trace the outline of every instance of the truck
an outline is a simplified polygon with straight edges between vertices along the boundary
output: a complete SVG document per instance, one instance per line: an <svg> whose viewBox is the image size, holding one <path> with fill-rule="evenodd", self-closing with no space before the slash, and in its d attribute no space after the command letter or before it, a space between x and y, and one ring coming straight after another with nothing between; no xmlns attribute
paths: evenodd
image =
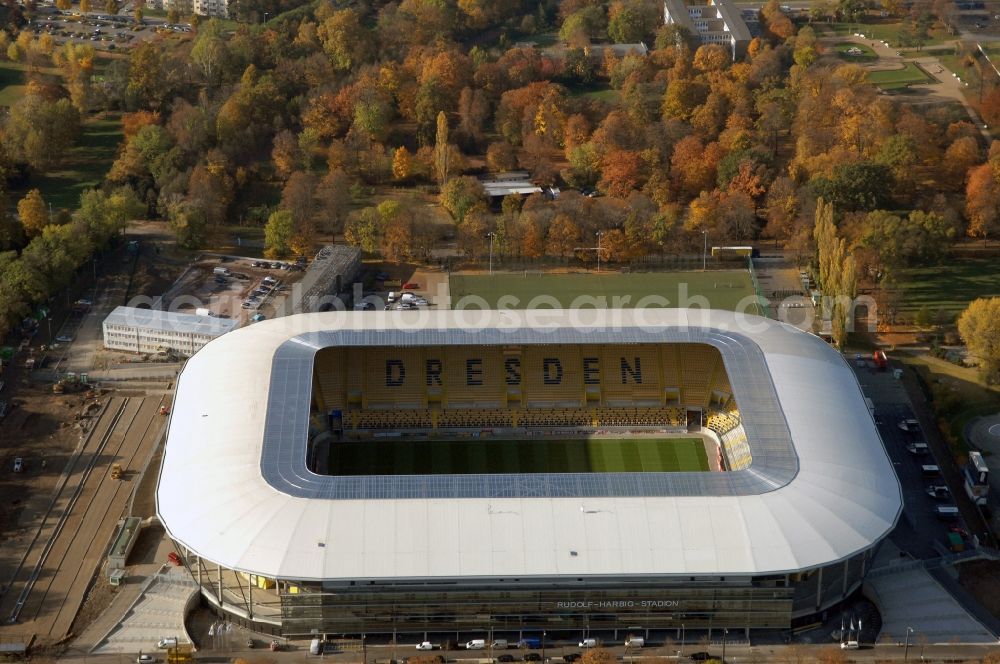
<svg viewBox="0 0 1000 664"><path fill-rule="evenodd" d="M231 269L224 267L215 267L213 270L213 274L217 275L226 276L231 276Z"/></svg>

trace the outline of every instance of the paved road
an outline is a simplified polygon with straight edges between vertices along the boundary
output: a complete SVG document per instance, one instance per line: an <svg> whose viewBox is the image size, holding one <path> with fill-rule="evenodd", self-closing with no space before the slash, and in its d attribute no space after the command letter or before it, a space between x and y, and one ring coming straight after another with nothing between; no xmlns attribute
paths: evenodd
<svg viewBox="0 0 1000 664"><path fill-rule="evenodd" d="M36 531L38 535L28 546L23 556L23 563L12 570L4 570L3 582L7 590L0 598L0 640L21 640L34 633L38 643L53 643L68 634L95 571L100 566L129 498L133 484L162 434L165 419L159 416L160 398L126 399L115 398L110 400L105 411L80 451L68 464L65 478L48 513L40 516ZM121 463L126 474L123 481L110 481L109 469L112 462ZM16 617L16 622L8 623L11 617Z"/></svg>

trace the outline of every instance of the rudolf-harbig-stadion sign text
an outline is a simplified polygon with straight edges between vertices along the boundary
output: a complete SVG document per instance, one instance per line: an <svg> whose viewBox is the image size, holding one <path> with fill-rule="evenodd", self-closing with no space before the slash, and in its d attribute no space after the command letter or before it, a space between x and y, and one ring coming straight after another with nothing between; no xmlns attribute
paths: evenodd
<svg viewBox="0 0 1000 664"><path fill-rule="evenodd" d="M679 608L679 600L606 600L604 601L564 601L556 603L556 609L622 609L643 608L647 609L658 608Z"/></svg>

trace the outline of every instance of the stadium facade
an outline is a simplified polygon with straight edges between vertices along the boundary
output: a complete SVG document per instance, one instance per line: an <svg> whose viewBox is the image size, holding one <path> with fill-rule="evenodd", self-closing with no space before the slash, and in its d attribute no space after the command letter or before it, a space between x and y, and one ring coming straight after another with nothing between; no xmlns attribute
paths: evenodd
<svg viewBox="0 0 1000 664"><path fill-rule="evenodd" d="M811 620L858 589L880 542L894 527L902 509L901 489L852 371L841 355L818 338L774 321L716 310L633 310L460 312L437 311L303 314L259 323L214 340L188 362L179 378L157 493L158 514L210 605L233 620L276 635L463 632L467 633L646 629L785 628ZM601 435L619 431L703 434L717 445L722 472L669 472L340 475L324 461L337 441L409 436L537 436L539 446L554 432Z"/></svg>

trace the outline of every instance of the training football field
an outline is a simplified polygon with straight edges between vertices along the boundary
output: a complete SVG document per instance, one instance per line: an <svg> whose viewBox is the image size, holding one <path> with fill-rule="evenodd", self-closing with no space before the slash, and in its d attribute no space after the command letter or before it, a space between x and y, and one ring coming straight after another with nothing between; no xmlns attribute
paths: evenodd
<svg viewBox="0 0 1000 664"><path fill-rule="evenodd" d="M452 308L476 308L476 297L486 301L485 308L574 308L701 307L761 314L748 270L728 271L640 273L565 274L528 272L483 274L451 274L449 280ZM594 298L604 298L595 303Z"/></svg>
<svg viewBox="0 0 1000 664"><path fill-rule="evenodd" d="M454 440L410 440L388 439L334 442L331 446L330 473L334 475L421 475L456 474L568 473L649 472L685 472L710 470L704 442L701 438L620 438L508 440L485 438Z"/></svg>

